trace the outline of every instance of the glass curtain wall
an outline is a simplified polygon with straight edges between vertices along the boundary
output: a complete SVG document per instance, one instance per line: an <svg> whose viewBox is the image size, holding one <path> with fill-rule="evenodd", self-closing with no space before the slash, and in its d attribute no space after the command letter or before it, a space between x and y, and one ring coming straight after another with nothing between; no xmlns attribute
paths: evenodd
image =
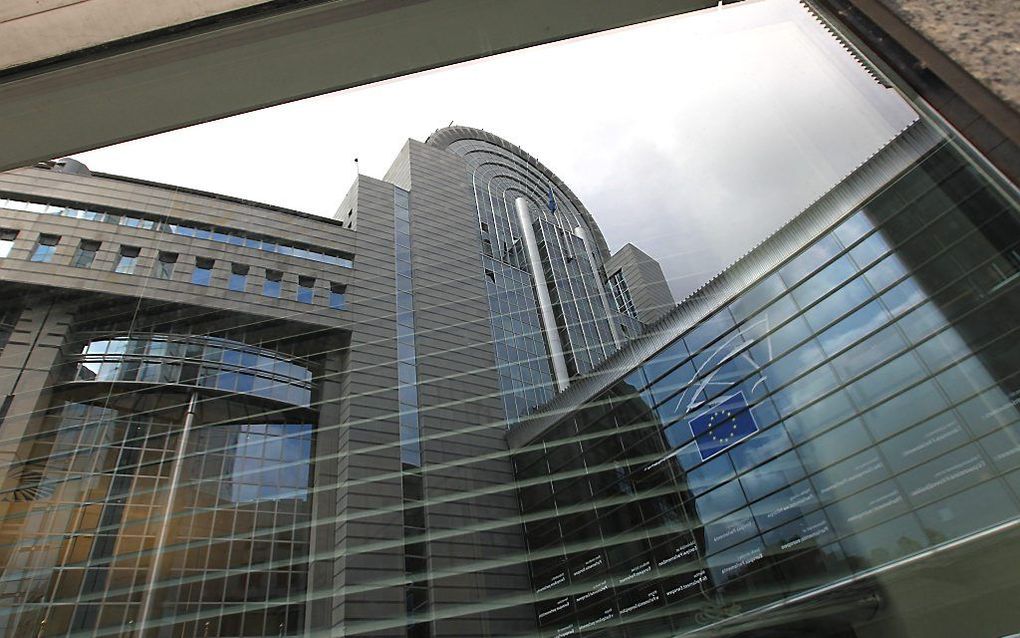
<svg viewBox="0 0 1020 638"><path fill-rule="evenodd" d="M0 542L0 591L7 601L0 613L0 632L9 635L106 635L229 636L297 635L304 630L316 410L309 408L311 370L308 363L227 339L173 334L151 334L97 339L81 334L80 353L67 357L65 376L31 433L19 441L18 462L11 466L0 500L3 518Z"/></svg>
<svg viewBox="0 0 1020 638"><path fill-rule="evenodd" d="M810 245L516 455L539 620L547 635L669 635L714 626L720 635L742 635L749 627L820 635L879 636L882 622L914 624L925 611L904 605L867 626L914 560L969 543L980 547L987 532L1015 527L1020 518L1020 413L1017 403L1020 222L1019 206L949 143L945 143ZM1015 555L1005 535L995 549L975 554L959 549L957 561L976 561L987 570ZM988 601L1009 599L1010 583L987 588ZM1001 625L1013 612L1001 611L986 618ZM973 601L960 599L962 614L976 614ZM811 613L793 602L815 600Z"/></svg>

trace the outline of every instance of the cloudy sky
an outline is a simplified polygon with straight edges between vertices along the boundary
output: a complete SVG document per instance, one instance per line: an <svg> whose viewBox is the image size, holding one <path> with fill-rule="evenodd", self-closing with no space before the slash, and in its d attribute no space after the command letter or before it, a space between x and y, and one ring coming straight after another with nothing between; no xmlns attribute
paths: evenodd
<svg viewBox="0 0 1020 638"><path fill-rule="evenodd" d="M877 83L795 0L751 0L737 4L470 62L179 130L78 155L92 169L238 196L323 215L332 215L355 176L354 156L365 174L381 177L407 137L423 140L434 130L453 123L483 128L504 137L538 157L571 187L597 219L613 250L630 241L660 261L678 300L744 253L835 184L915 118L912 110L891 90Z"/></svg>

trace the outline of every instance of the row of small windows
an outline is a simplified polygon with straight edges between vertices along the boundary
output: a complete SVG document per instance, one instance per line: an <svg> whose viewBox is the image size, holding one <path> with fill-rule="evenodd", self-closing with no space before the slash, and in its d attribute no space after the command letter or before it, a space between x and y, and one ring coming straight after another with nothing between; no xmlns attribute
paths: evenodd
<svg viewBox="0 0 1020 638"><path fill-rule="evenodd" d="M184 221L166 217L152 218L139 215L126 215L65 207L60 204L48 204L0 198L0 208L96 221L202 239L315 261L347 268L353 268L353 262L350 258L300 245L282 242L278 239L252 235L233 229L212 226L200 227Z"/></svg>
<svg viewBox="0 0 1020 638"><path fill-rule="evenodd" d="M30 261L45 263L51 262L61 238L57 235L41 234L30 256ZM115 261L114 272L124 274L136 274L141 248L132 246L122 245ZM91 268L102 242L91 240L81 240L71 261L71 266L79 268ZM152 276L166 280L171 279L179 259L179 253L159 251ZM191 276L191 283L202 286L210 286L215 262L212 258L196 257ZM261 293L267 297L281 298L284 272L266 268ZM250 268L242 264L232 263L228 283L228 290L246 293ZM312 304L315 297L315 277L299 276L296 297L297 302ZM346 285L331 281L328 302L331 308L341 310L345 308L346 298ZM0 230L0 257L7 257L17 236L17 230Z"/></svg>

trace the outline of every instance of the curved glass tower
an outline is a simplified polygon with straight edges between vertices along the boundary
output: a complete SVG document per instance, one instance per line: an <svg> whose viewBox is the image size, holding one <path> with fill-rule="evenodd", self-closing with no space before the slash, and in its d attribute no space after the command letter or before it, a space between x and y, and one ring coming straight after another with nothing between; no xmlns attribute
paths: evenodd
<svg viewBox="0 0 1020 638"><path fill-rule="evenodd" d="M466 127L449 127L433 133L427 143L462 156L467 163L477 212L496 358L507 419L514 420L548 401L555 391L564 389L573 377L591 370L621 345L620 322L625 321L607 293L605 266L610 253L597 223L569 188L538 160L511 143L485 131Z"/></svg>

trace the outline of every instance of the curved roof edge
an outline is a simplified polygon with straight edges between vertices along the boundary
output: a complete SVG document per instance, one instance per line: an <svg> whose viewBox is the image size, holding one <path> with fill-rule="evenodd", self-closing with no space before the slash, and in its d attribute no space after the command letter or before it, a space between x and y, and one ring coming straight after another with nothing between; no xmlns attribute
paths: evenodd
<svg viewBox="0 0 1020 638"><path fill-rule="evenodd" d="M593 237L603 260L608 259L610 254L605 238L598 224L587 209L569 187L554 173L539 160L516 145L498 136L481 129L464 126L450 126L435 130L426 140L426 144L442 149L446 149L455 142L463 140L470 140L486 142L503 149L519 157L535 168L561 191L565 194L572 204L591 228Z"/></svg>

